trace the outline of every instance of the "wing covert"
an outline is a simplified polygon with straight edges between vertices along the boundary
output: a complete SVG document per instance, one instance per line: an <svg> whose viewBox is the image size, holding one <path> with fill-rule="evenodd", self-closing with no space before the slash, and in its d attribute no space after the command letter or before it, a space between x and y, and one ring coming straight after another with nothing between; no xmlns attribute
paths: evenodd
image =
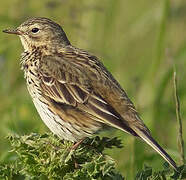
<svg viewBox="0 0 186 180"><path fill-rule="evenodd" d="M57 102L64 103L69 105L76 106L77 103L82 103L86 102L91 92L90 86L88 85L86 76L82 73L80 69L76 69L69 64L64 61L61 57L57 57L57 56L54 58L50 56L45 56L47 57L43 57L40 69L39 68L40 74L40 81L42 89L44 94Z"/></svg>

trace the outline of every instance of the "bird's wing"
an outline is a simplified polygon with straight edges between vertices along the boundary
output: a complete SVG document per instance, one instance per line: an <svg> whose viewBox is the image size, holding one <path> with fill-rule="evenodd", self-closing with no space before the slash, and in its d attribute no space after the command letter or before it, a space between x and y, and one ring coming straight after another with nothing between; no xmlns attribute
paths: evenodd
<svg viewBox="0 0 186 180"><path fill-rule="evenodd" d="M41 65L39 69L40 73L42 92L45 97L56 107L56 111L63 116L64 107L68 110L68 114L75 119L80 118L82 123L84 123L84 127L91 122L93 128L98 126L94 126L96 122L104 123L115 127L141 138L155 150L175 169L177 168L174 161L152 137L148 129L139 117L134 106L124 91L113 77L96 57L92 56L86 52L72 47L71 47L63 53L60 53L54 57L55 56L49 56L43 57ZM90 128L87 128L90 134Z"/></svg>
<svg viewBox="0 0 186 180"><path fill-rule="evenodd" d="M134 131L130 128L126 122L122 120L122 117L112 105L112 102L107 102L102 95L107 93L105 87L105 78L107 79L107 77L101 77L102 76L97 68L96 62L88 56L86 52L82 51L80 53L73 50L69 50L63 54L62 53L55 56L44 56L42 59L42 63L40 63L39 73L40 73L41 86L43 95L47 97L53 104L57 104L58 108L63 108L68 106L71 110L74 109L78 109L79 111L87 113L97 121L109 125L114 126L125 131L134 135L136 135ZM99 89L101 87L96 87L99 83L96 85L95 81L99 82L103 81L101 92Z"/></svg>

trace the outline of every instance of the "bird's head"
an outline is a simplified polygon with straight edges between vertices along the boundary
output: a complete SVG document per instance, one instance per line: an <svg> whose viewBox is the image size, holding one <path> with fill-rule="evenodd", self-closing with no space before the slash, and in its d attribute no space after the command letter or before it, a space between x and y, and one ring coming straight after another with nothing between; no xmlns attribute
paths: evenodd
<svg viewBox="0 0 186 180"><path fill-rule="evenodd" d="M66 35L61 26L51 20L47 18L35 17L37 18L31 18L26 21L16 28L17 29L9 30L11 29L5 30L3 32L11 34L15 34L19 36L21 40L23 46L26 51L28 51L33 47L45 46L52 45L50 46L55 46L60 44L62 46L70 45L70 43L66 36Z"/></svg>

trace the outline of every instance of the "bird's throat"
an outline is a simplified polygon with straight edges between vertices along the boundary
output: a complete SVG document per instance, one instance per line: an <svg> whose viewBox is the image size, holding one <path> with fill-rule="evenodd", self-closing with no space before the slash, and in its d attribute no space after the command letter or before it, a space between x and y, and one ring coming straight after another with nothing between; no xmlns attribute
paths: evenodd
<svg viewBox="0 0 186 180"><path fill-rule="evenodd" d="M30 51L29 44L27 41L29 41L23 36L19 36L24 49L24 50L29 52Z"/></svg>

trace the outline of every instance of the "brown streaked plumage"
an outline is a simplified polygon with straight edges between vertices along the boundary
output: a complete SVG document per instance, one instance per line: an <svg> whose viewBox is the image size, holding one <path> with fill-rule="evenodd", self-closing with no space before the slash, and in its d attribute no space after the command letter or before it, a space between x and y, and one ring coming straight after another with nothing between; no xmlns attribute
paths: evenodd
<svg viewBox="0 0 186 180"><path fill-rule="evenodd" d="M17 34L21 39L24 49L21 60L22 64L22 68L24 71L28 89L36 108L42 119L51 131L56 134L61 138L76 142L86 137L91 135L102 128L104 124L117 128L142 139L161 155L175 170L177 168L176 164L173 160L152 137L148 129L140 118L133 104L130 100L125 92L119 84L98 59L98 58L83 50L74 47L70 43L61 27L54 22L46 18L32 18L21 24L16 30L4 30L4 32L11 34Z"/></svg>

